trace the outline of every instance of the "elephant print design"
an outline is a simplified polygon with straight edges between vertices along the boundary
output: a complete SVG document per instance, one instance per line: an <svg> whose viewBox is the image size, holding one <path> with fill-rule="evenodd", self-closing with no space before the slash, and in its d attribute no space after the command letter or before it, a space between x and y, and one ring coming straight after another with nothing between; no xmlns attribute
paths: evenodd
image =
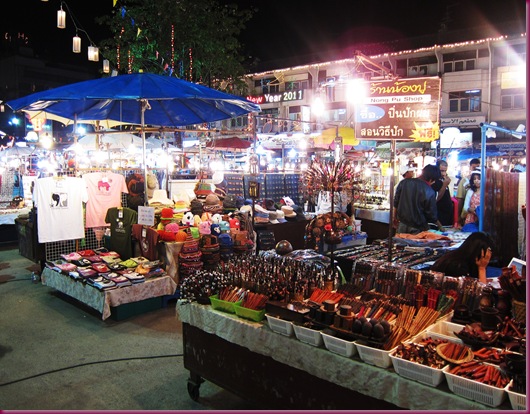
<svg viewBox="0 0 530 414"><path fill-rule="evenodd" d="M52 201L50 205L50 206L56 208L67 208L68 206L68 197L67 193L59 193L55 192L51 194Z"/></svg>
<svg viewBox="0 0 530 414"><path fill-rule="evenodd" d="M101 190L103 187L107 193L110 189L110 185L109 182L103 181L98 181L98 191L102 191Z"/></svg>

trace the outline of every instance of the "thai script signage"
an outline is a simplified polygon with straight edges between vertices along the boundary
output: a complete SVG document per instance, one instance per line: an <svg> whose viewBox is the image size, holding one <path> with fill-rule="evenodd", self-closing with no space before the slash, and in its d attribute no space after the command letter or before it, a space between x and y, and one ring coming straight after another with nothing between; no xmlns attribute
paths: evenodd
<svg viewBox="0 0 530 414"><path fill-rule="evenodd" d="M439 118L440 104L441 78L436 77L415 78L375 81L369 82L369 95L355 109L355 135L358 139L377 140L395 140L425 142L430 142L439 138L440 132Z"/></svg>

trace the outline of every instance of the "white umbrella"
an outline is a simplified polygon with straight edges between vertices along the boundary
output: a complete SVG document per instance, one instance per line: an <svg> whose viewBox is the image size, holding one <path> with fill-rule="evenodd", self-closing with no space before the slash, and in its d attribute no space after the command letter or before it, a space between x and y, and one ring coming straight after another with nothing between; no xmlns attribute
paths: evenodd
<svg viewBox="0 0 530 414"><path fill-rule="evenodd" d="M7 156L10 157L17 157L28 156L34 153L35 149L34 148L22 146L15 145L11 147L4 150L0 152L0 156L3 157Z"/></svg>
<svg viewBox="0 0 530 414"><path fill-rule="evenodd" d="M24 111L27 115L28 120L29 120L33 123L37 121L41 121L44 122L48 120L56 121L61 123L65 125L65 126L74 125L76 122L75 120L70 118L64 117L43 111L44 110L27 110L29 111ZM77 125L78 124L84 124L97 125L109 129L121 125L129 125L130 123L123 122L112 120L106 119L104 120L83 120L77 121Z"/></svg>
<svg viewBox="0 0 530 414"><path fill-rule="evenodd" d="M88 133L77 140L77 147L75 143L67 148L67 150L73 150L80 146L85 150L98 150L102 149L111 150L127 150L132 145L141 149L143 144L141 137L128 132L116 130L106 130L92 133Z"/></svg>
<svg viewBox="0 0 530 414"><path fill-rule="evenodd" d="M156 138L152 136L147 138L146 139L146 144L152 148L153 149L160 149L164 148L164 144L166 145L168 149L174 145L162 138Z"/></svg>

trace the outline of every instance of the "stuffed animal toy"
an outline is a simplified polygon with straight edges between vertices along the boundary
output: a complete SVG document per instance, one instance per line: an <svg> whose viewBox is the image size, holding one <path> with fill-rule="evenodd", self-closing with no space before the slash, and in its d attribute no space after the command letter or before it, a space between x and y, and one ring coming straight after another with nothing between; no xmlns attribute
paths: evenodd
<svg viewBox="0 0 530 414"><path fill-rule="evenodd" d="M240 221L236 218L231 218L229 221L230 229L233 229L240 230Z"/></svg>
<svg viewBox="0 0 530 414"><path fill-rule="evenodd" d="M221 233L221 229L219 224L215 223L212 223L210 227L211 234L216 235L214 236L219 236Z"/></svg>
<svg viewBox="0 0 530 414"><path fill-rule="evenodd" d="M198 226L199 232L202 236L203 235L211 234L211 226L209 221L201 221Z"/></svg>
<svg viewBox="0 0 530 414"><path fill-rule="evenodd" d="M212 222L212 214L208 212L204 212L201 216L201 221L205 222L207 221L211 223Z"/></svg>
<svg viewBox="0 0 530 414"><path fill-rule="evenodd" d="M219 224L222 220L222 216L219 214L217 213L212 215L209 221L214 224Z"/></svg>
<svg viewBox="0 0 530 414"><path fill-rule="evenodd" d="M183 217L182 220L182 224L186 226L190 226L194 225L194 216L192 212L186 212Z"/></svg>
<svg viewBox="0 0 530 414"><path fill-rule="evenodd" d="M200 216L198 215L194 215L193 220L193 225L194 227L198 227L199 225L202 221Z"/></svg>
<svg viewBox="0 0 530 414"><path fill-rule="evenodd" d="M229 233L230 231L230 225L228 221L222 220L219 224L220 229L221 233Z"/></svg>
<svg viewBox="0 0 530 414"><path fill-rule="evenodd" d="M189 229L190 233L194 240L195 239L199 239L200 237L199 229L196 227L190 227Z"/></svg>

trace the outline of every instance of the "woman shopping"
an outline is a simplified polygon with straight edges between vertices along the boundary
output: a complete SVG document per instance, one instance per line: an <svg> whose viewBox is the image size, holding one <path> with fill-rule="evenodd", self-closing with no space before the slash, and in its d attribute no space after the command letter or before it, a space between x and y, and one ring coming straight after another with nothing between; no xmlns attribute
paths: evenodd
<svg viewBox="0 0 530 414"><path fill-rule="evenodd" d="M467 191L462 212L462 216L465 217L464 224L462 231L478 231L478 214L477 209L480 205L481 177L480 172L474 171L471 175L469 181L469 188Z"/></svg>

